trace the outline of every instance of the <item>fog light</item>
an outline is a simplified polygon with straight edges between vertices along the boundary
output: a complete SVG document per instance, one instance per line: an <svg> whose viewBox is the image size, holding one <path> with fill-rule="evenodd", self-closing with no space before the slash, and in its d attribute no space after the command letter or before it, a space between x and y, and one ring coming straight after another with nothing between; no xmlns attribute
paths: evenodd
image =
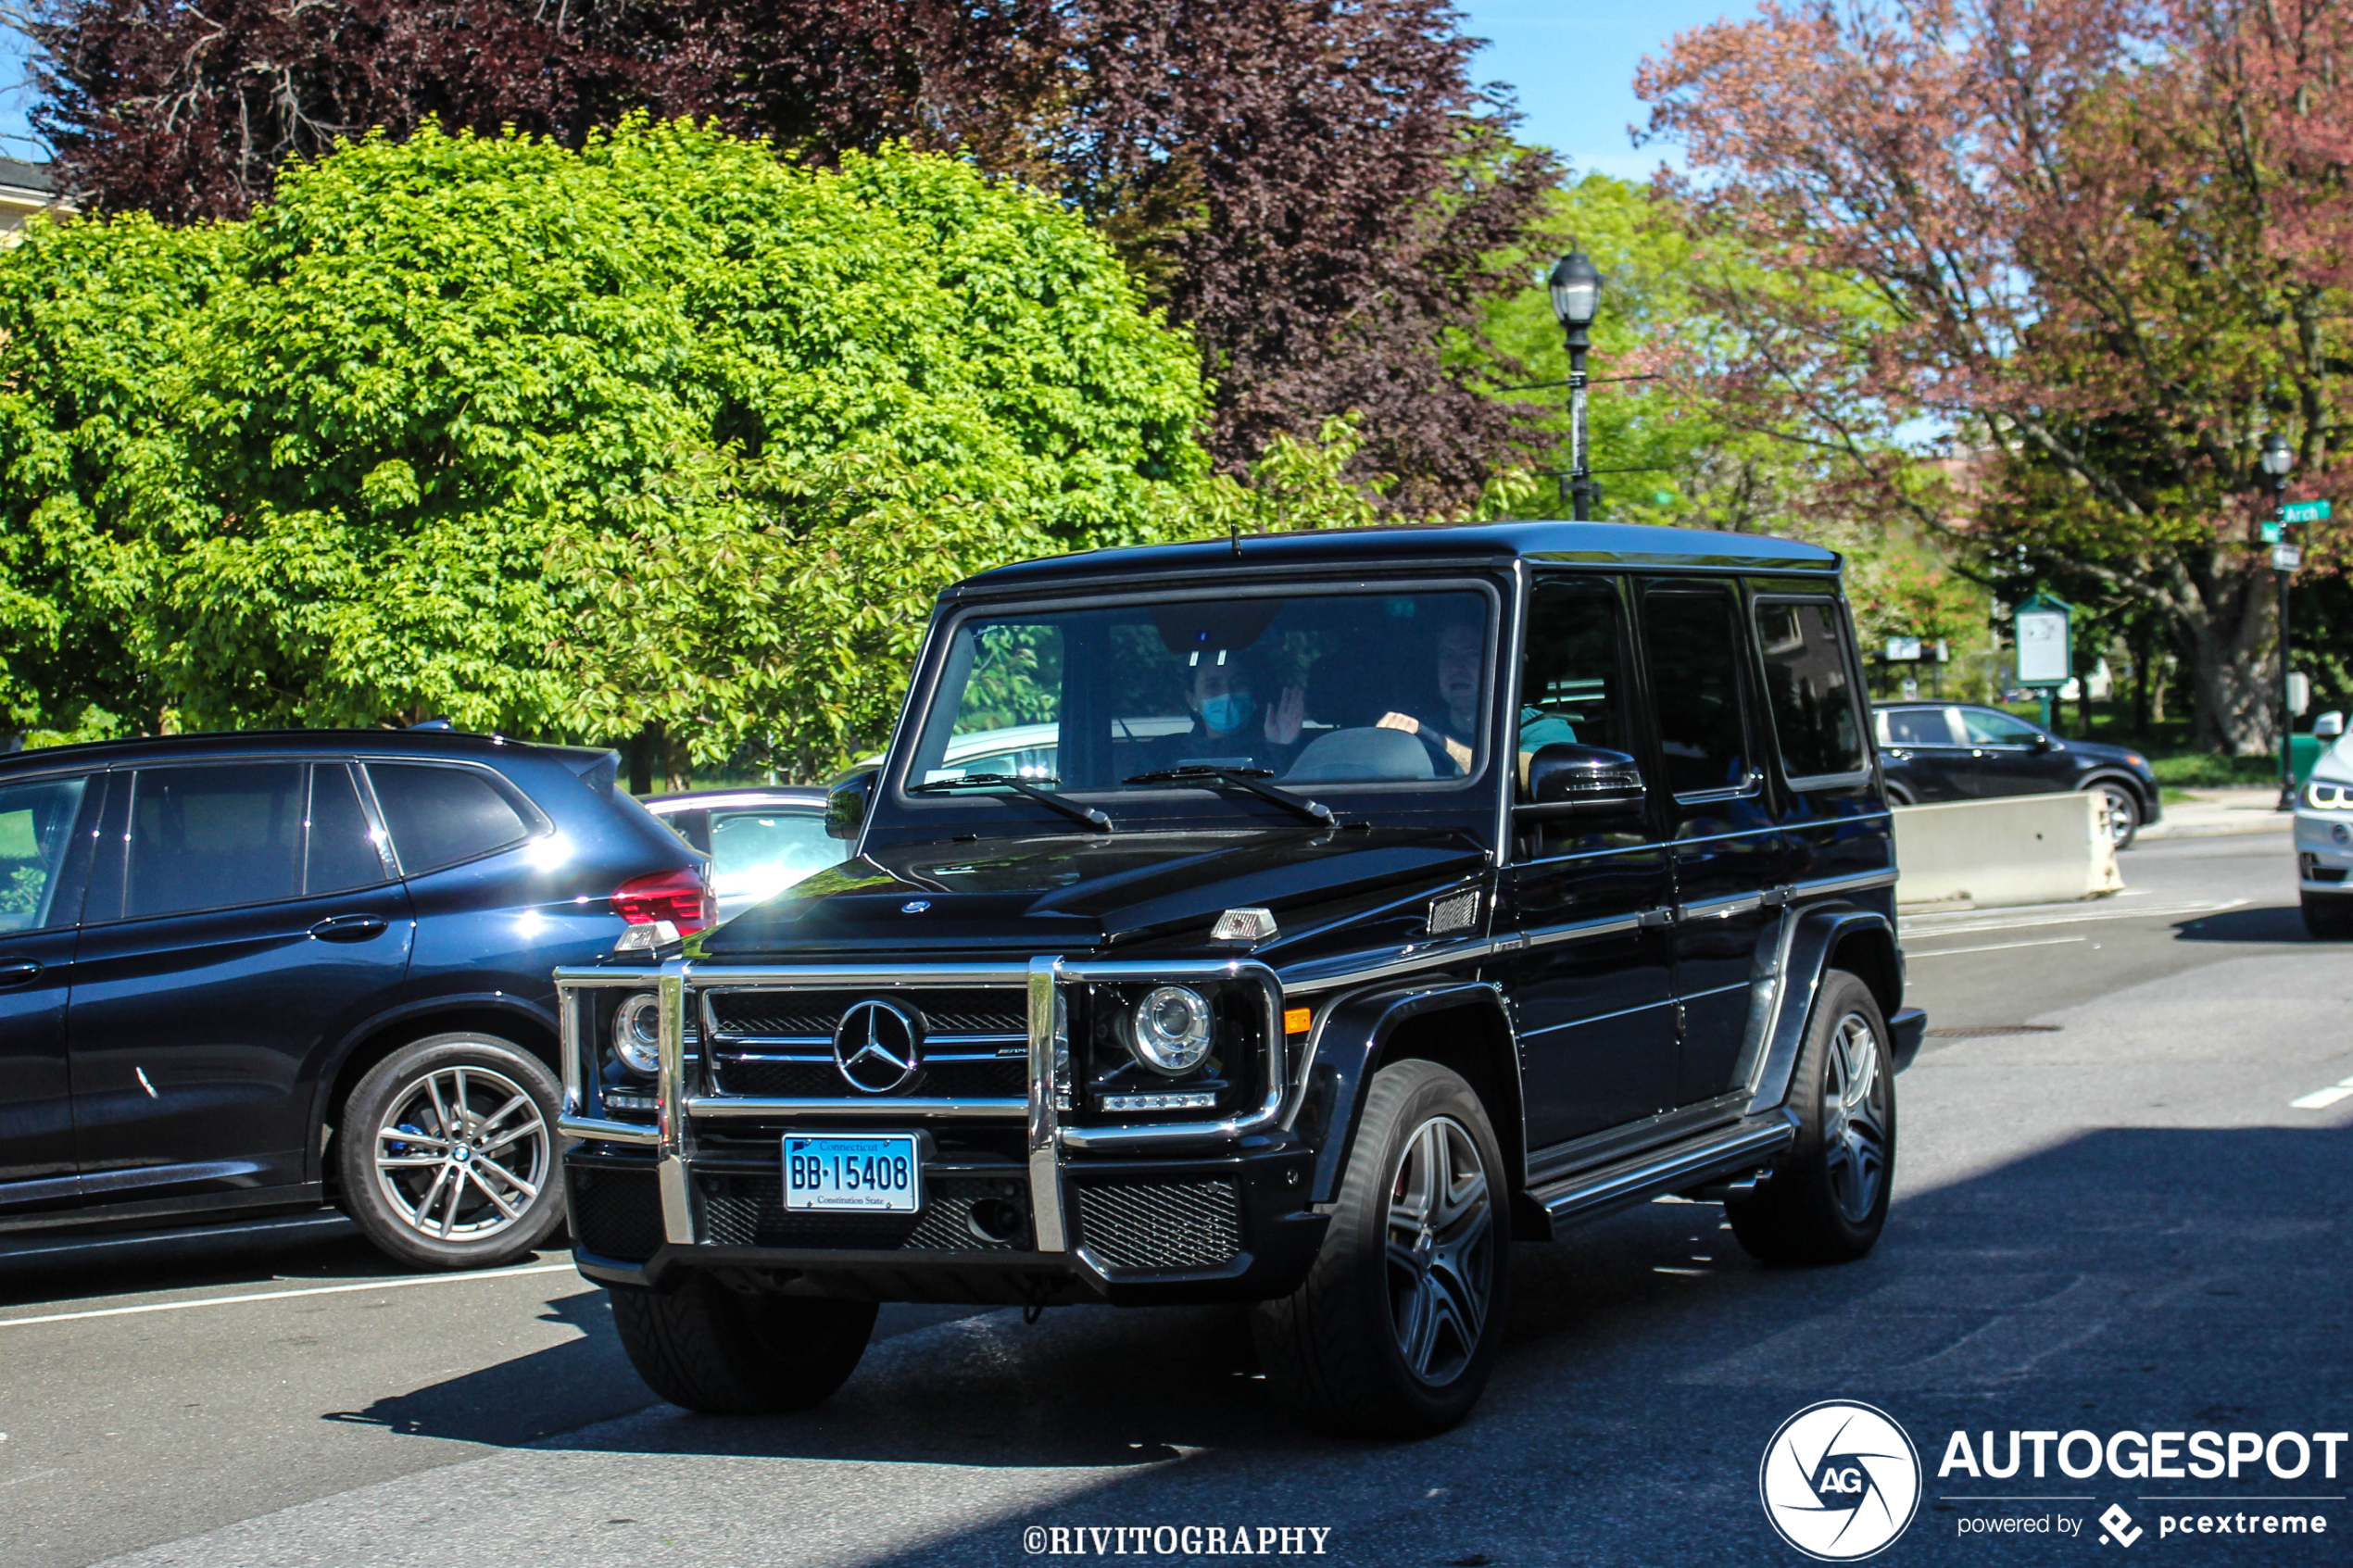
<svg viewBox="0 0 2353 1568"><path fill-rule="evenodd" d="M1102 1109L1109 1112L1145 1112L1173 1110L1214 1109L1217 1098L1211 1092L1175 1092L1114 1095L1101 1096Z"/></svg>
<svg viewBox="0 0 2353 1568"><path fill-rule="evenodd" d="M1188 987L1170 985L1155 988L1137 1006L1133 1017L1134 1047L1139 1060L1146 1066L1167 1075L1178 1075L1194 1070L1208 1053L1211 1042L1211 1020L1208 1003L1199 993Z"/></svg>
<svg viewBox="0 0 2353 1568"><path fill-rule="evenodd" d="M2331 831L2332 839L2340 846L2353 845L2353 828L2344 823L2332 824Z"/></svg>
<svg viewBox="0 0 2353 1568"><path fill-rule="evenodd" d="M639 993L624 1000L614 1012L611 1039L617 1057L631 1070L650 1076L659 1067L659 1001L653 993Z"/></svg>

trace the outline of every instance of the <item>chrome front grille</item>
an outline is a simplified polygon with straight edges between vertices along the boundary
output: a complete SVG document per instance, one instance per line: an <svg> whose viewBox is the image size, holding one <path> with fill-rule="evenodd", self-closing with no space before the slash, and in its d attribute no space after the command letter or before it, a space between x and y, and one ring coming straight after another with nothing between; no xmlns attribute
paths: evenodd
<svg viewBox="0 0 2353 1568"><path fill-rule="evenodd" d="M699 994L699 1019L711 1094L727 1098L887 1104L900 1099L1006 1102L1005 1114L1018 1114L1028 1091L1028 1031L1026 989L1018 985L851 987L718 986ZM886 1000L915 1020L920 1031L916 1070L886 1092L873 1093L850 1082L837 1063L834 1039L847 1011L868 1000Z"/></svg>

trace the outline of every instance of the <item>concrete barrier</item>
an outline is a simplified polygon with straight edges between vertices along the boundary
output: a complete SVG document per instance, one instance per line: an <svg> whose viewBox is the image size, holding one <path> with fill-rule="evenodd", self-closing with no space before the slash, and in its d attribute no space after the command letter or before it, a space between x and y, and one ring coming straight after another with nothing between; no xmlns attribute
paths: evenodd
<svg viewBox="0 0 2353 1568"><path fill-rule="evenodd" d="M1980 906L2049 902L2087 898L2115 893L2123 887L2113 843L2104 822L2105 800L2097 793L2070 793L1899 808L1893 812L1899 878L1895 894L1900 906L1962 902Z"/></svg>

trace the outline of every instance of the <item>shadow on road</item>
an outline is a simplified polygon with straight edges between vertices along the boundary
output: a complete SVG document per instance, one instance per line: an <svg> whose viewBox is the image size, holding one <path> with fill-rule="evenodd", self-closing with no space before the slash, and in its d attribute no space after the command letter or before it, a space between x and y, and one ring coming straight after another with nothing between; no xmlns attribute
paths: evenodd
<svg viewBox="0 0 2353 1568"><path fill-rule="evenodd" d="M2313 942L2303 924L2300 909L2294 906L2234 909L2178 922L2172 927L2181 941L2262 944L2306 944Z"/></svg>

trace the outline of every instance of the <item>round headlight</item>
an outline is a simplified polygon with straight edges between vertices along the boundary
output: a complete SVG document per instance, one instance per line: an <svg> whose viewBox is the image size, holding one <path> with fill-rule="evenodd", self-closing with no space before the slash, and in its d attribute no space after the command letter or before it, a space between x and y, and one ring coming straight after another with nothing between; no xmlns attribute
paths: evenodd
<svg viewBox="0 0 2353 1568"><path fill-rule="evenodd" d="M641 1074L654 1074L659 1065L659 1001L652 993L641 993L626 998L615 1011L612 1027L612 1042L615 1052L625 1066Z"/></svg>
<svg viewBox="0 0 2353 1568"><path fill-rule="evenodd" d="M1171 985L1157 987L1143 998L1133 1013L1135 1052L1145 1066L1171 1076L1191 1072L1208 1053L1211 1044L1211 1016L1208 1003L1201 994L1188 987Z"/></svg>

